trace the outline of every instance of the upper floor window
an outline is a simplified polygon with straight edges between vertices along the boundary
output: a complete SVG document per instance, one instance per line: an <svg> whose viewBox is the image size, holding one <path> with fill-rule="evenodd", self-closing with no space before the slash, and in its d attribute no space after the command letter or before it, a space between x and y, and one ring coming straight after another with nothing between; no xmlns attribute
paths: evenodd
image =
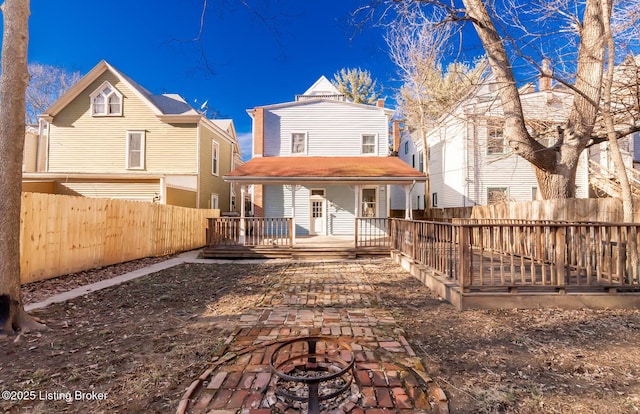
<svg viewBox="0 0 640 414"><path fill-rule="evenodd" d="M291 154L299 155L307 153L307 133L303 132L295 132L291 134Z"/></svg>
<svg viewBox="0 0 640 414"><path fill-rule="evenodd" d="M487 155L492 155L505 154L507 149L504 138L503 131L503 123L498 120L489 120L487 123Z"/></svg>
<svg viewBox="0 0 640 414"><path fill-rule="evenodd" d="M424 172L424 154L421 150L418 155L419 159L419 168L418 168L420 172Z"/></svg>
<svg viewBox="0 0 640 414"><path fill-rule="evenodd" d="M145 169L145 131L127 131L127 169Z"/></svg>
<svg viewBox="0 0 640 414"><path fill-rule="evenodd" d="M108 82L104 82L100 87L90 95L91 101L91 112L93 116L118 116L122 115L122 94Z"/></svg>
<svg viewBox="0 0 640 414"><path fill-rule="evenodd" d="M376 143L377 139L376 135L372 134L364 134L363 136L362 134L361 149L361 153L364 154L376 154Z"/></svg>
<svg viewBox="0 0 640 414"><path fill-rule="evenodd" d="M487 204L490 205L496 204L503 203L510 201L509 196L509 191L508 187L487 187Z"/></svg>
<svg viewBox="0 0 640 414"><path fill-rule="evenodd" d="M219 143L213 140L212 141L212 175L219 175Z"/></svg>
<svg viewBox="0 0 640 414"><path fill-rule="evenodd" d="M407 154L408 154L409 150L409 141L405 141L404 146L404 153Z"/></svg>
<svg viewBox="0 0 640 414"><path fill-rule="evenodd" d="M556 142L559 133L558 128L560 126L549 121L528 120L526 124L526 128L532 137L546 147L550 147Z"/></svg>

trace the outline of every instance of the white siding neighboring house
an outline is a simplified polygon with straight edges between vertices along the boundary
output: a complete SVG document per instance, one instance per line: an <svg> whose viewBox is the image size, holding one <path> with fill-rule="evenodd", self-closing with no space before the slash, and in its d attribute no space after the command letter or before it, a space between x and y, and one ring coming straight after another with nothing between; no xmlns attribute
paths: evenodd
<svg viewBox="0 0 640 414"><path fill-rule="evenodd" d="M616 128L627 128L633 125L633 115L636 110L637 102L637 85L640 80L640 55L633 57L628 57L615 68L613 90L615 95L622 99L625 109L629 108L627 118L630 123L621 118L617 120ZM616 176L616 169L611 154L609 143L605 142L588 149L590 165L591 182L595 196L609 196L620 197L620 191L617 185L611 185L612 178ZM632 186L636 192L640 186L639 182L640 178L640 143L640 132L636 132L618 140L618 145Z"/></svg>
<svg viewBox="0 0 640 414"><path fill-rule="evenodd" d="M355 104L346 100L324 76L302 95L297 95L295 101L272 105L256 107L248 111L253 120L253 159L225 176L225 180L242 185L241 192L246 193L251 185L253 201L253 215L260 217L294 217L296 235L354 235L354 217L387 217L389 210L389 189L391 185L402 185L406 192L415 181L424 181L424 176L395 157L388 156L389 124L393 111L385 108L382 100L376 105Z"/></svg>
<svg viewBox="0 0 640 414"><path fill-rule="evenodd" d="M506 201L530 201L537 198L537 182L533 168L527 161L511 152L502 131L504 117L497 93L497 86L489 75L469 98L460 103L451 113L441 117L427 135L429 150L429 167L431 191L430 197L433 207L441 208L483 205ZM572 102L572 95L558 86L536 91L531 84L521 88L521 100L527 121L541 125L554 125L565 121ZM399 149L399 156L410 166L422 148L422 141L414 139L413 149L410 137L404 137ZM588 196L587 154L585 150L579 165L576 180L577 187L576 194L580 199ZM412 193L412 207L419 199L424 201L424 186L417 186ZM399 205L394 198L393 207ZM407 144L410 151L404 151Z"/></svg>

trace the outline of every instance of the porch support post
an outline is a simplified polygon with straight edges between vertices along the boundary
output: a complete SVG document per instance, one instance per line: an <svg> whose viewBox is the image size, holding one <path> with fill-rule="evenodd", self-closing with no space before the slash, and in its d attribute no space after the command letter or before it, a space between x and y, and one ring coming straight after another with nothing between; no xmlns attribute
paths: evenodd
<svg viewBox="0 0 640 414"><path fill-rule="evenodd" d="M360 217L359 210L359 206L360 186L358 185L354 185L354 225L355 245L357 248L358 244L358 222L357 218Z"/></svg>
<svg viewBox="0 0 640 414"><path fill-rule="evenodd" d="M405 192L405 219L410 220L413 218L411 206L411 193L412 185L406 185L404 186Z"/></svg>
<svg viewBox="0 0 640 414"><path fill-rule="evenodd" d="M296 185L292 183L291 188L292 210L291 209L292 219L292 226L291 230L292 232L291 236L292 244L295 245L296 241L295 235L296 231L296 223L295 225L296 217Z"/></svg>
<svg viewBox="0 0 640 414"><path fill-rule="evenodd" d="M239 242L243 245L244 245L245 239L245 199L246 187L243 183L241 186L241 200L240 223L240 227Z"/></svg>

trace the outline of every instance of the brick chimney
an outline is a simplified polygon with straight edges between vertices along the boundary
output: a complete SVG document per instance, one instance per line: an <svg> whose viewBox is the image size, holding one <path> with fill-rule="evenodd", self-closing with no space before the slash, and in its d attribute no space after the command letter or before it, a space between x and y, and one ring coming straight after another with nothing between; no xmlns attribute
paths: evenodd
<svg viewBox="0 0 640 414"><path fill-rule="evenodd" d="M392 147L393 152L398 153L400 149L401 142L401 138L400 121L398 120L394 120L393 123L393 149Z"/></svg>
<svg viewBox="0 0 640 414"><path fill-rule="evenodd" d="M541 72L539 80L539 91L551 91L551 63L550 59L544 58L542 62Z"/></svg>
<svg viewBox="0 0 640 414"><path fill-rule="evenodd" d="M377 100L377 107L384 108L384 98L383 100L382 98Z"/></svg>
<svg viewBox="0 0 640 414"><path fill-rule="evenodd" d="M264 108L256 107L253 112L253 157L262 157L264 154Z"/></svg>

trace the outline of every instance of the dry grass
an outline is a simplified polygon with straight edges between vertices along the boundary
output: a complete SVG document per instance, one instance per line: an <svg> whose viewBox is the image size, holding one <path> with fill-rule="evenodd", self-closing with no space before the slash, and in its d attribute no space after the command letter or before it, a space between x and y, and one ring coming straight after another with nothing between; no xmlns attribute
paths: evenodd
<svg viewBox="0 0 640 414"><path fill-rule="evenodd" d="M0 401L0 411L12 413L173 413L187 386L206 368L245 310L259 303L285 265L253 264L185 264L65 303L50 306L35 313L49 323L50 331L0 338L0 390L47 392L106 392L105 401ZM477 311L458 312L388 260L378 262L362 262L365 274L405 332L414 349L424 361L430 374L449 396L451 413L637 413L640 408L640 311L588 310L564 311L556 309Z"/></svg>

